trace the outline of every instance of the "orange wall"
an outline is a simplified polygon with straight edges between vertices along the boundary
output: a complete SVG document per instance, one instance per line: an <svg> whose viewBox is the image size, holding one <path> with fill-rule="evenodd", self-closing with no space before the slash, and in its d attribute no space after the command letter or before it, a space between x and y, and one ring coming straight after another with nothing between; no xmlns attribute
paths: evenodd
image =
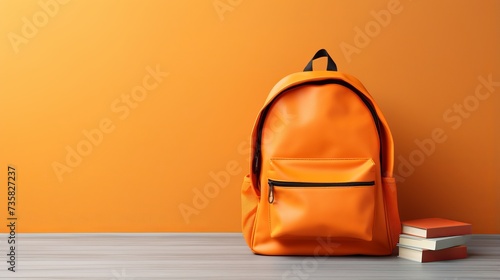
<svg viewBox="0 0 500 280"><path fill-rule="evenodd" d="M389 121L396 143L396 172L399 176L399 200L402 219L437 216L472 222L475 233L500 233L499 129L500 81L500 1L474 1L387 0L369 1L291 1L198 0L186 1L92 1L72 0L8 1L0 1L0 118L0 186L0 219L5 222L7 201L7 164L17 167L16 212L19 232L240 231L240 182L248 170L249 136L255 116L272 86L284 75L301 70L316 50L324 47L330 51L341 70L356 75L376 98ZM489 87L482 86L481 79L494 81ZM209 198L200 193L207 189Z"/></svg>

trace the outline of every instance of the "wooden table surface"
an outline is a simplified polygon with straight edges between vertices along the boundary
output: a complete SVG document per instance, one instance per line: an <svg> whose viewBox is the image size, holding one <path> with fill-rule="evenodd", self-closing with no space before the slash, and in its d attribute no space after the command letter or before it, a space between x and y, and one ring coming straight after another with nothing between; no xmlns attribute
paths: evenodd
<svg viewBox="0 0 500 280"><path fill-rule="evenodd" d="M423 264L402 259L395 256L383 257L352 256L342 257L276 257L253 255L247 247L240 233L167 233L163 234L17 234L16 239L16 272L8 271L7 255L8 251L7 235L0 235L0 279L95 279L118 280L157 279L288 279L293 280L321 279L500 279L500 235L473 235L468 244L469 257L467 259Z"/></svg>

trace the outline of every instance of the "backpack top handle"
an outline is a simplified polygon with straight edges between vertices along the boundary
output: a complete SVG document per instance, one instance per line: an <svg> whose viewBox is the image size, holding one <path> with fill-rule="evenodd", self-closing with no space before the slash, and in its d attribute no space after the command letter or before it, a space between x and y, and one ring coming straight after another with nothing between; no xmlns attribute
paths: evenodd
<svg viewBox="0 0 500 280"><path fill-rule="evenodd" d="M319 49L314 56L309 62L304 69L304 71L313 71L313 61L318 58L325 57L327 57L328 60L327 65L327 71L337 71L337 67L335 63L328 53L325 49Z"/></svg>

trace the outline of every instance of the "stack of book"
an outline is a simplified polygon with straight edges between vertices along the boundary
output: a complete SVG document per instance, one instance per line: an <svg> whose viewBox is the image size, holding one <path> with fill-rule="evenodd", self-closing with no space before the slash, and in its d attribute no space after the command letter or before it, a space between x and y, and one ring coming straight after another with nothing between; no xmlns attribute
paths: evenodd
<svg viewBox="0 0 500 280"><path fill-rule="evenodd" d="M458 259L467 258L467 251L466 242L469 236L472 232L471 224L446 219L438 218L428 218L426 219L419 219L402 222L402 233L400 236L398 245L399 249L399 257L419 262L429 262Z"/></svg>

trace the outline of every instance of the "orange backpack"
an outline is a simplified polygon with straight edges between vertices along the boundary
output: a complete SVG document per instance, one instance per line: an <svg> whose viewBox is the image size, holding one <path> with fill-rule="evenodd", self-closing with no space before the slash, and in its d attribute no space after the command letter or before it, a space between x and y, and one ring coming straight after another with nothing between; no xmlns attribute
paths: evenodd
<svg viewBox="0 0 500 280"><path fill-rule="evenodd" d="M254 253L268 255L387 255L392 253L396 245L401 228L398 210L396 184L393 174L394 157L392 134L378 106L362 84L352 76L338 71L334 62L325 50L320 49L302 72L291 74L279 81L271 91L257 118L252 132L250 174L245 176L242 188L242 231L247 244ZM328 60L327 71L312 71L313 60L324 56Z"/></svg>

